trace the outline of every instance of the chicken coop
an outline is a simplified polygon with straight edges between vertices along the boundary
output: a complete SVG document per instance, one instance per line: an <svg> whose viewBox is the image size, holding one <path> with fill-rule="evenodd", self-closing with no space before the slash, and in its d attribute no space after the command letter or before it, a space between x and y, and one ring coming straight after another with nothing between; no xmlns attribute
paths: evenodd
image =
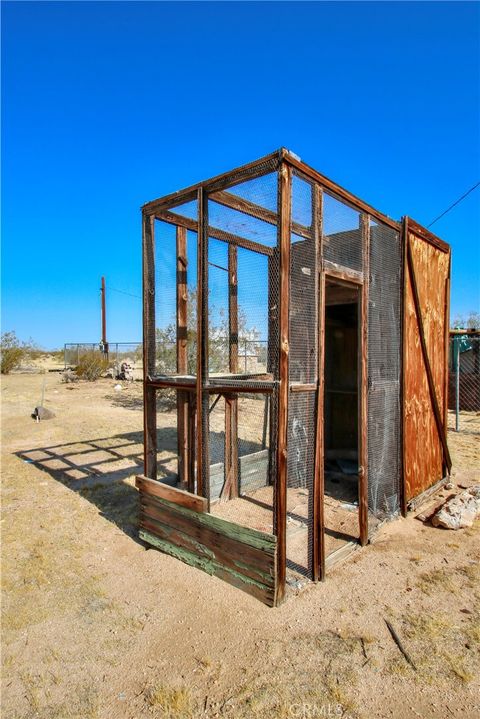
<svg viewBox="0 0 480 719"><path fill-rule="evenodd" d="M406 512L445 482L451 467L447 441L450 246L411 219L393 220L307 165L289 150L282 149L255 162L143 205L144 475L137 477L140 502L140 536L146 543L234 585L272 606L280 604L289 588L324 579L331 566L368 541L382 521Z"/></svg>

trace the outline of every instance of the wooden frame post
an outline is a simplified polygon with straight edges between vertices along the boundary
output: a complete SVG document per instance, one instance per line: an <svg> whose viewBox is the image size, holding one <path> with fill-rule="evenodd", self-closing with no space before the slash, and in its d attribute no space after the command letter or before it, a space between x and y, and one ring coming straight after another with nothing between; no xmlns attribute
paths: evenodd
<svg viewBox="0 0 480 719"><path fill-rule="evenodd" d="M324 491L324 343L325 311L325 275L322 269L323 235L323 189L315 183L312 187L312 224L316 247L317 262L315 267L316 277L317 329L317 379L316 412L315 461L313 492L313 578L315 582L325 580Z"/></svg>
<svg viewBox="0 0 480 719"><path fill-rule="evenodd" d="M278 174L278 208L279 212L278 235L278 245L280 253L279 319L280 340L279 355L279 383L277 463L277 486L275 494L275 525L277 537L277 603L281 602L285 595L286 571L286 524L288 413L289 379L289 305L290 271L291 215L291 196L292 174L291 168L285 163L281 163Z"/></svg>
<svg viewBox="0 0 480 719"><path fill-rule="evenodd" d="M197 493L207 499L209 510L210 504L209 467L209 395L205 388L208 378L208 217L208 195L201 186L197 192L198 210L197 288L197 362L196 397L197 471Z"/></svg>
<svg viewBox="0 0 480 719"><path fill-rule="evenodd" d="M188 301L187 288L187 232L185 227L176 226L176 255L177 259L176 272L176 330L177 374L187 374L187 305ZM180 486L184 488L192 486L189 480L189 402L188 395L185 391L177 390L177 433L178 455L178 471Z"/></svg>
<svg viewBox="0 0 480 719"><path fill-rule="evenodd" d="M406 297L407 293L407 251L408 225L408 217L404 216L402 220L400 237L402 254L401 280L401 354L400 391L401 413L400 418L401 430L400 474L401 472L400 495L400 505L402 516L406 518L408 509L407 502L405 447L405 374L406 352L407 322Z"/></svg>
<svg viewBox="0 0 480 719"><path fill-rule="evenodd" d="M361 546L365 546L368 541L368 319L369 285L370 228L370 216L362 212L360 216L360 230L362 242L363 266L363 282L360 292L359 345L359 359L358 366L359 380L358 384L359 394L358 403L359 415L358 428L359 450L359 484L358 488L359 494L359 537Z"/></svg>
<svg viewBox="0 0 480 719"><path fill-rule="evenodd" d="M144 475L151 479L157 479L157 444L156 421L156 388L149 384L149 378L155 374L156 352L155 319L155 280L154 221L154 215L144 214L142 219L143 269L143 377L144 399Z"/></svg>
<svg viewBox="0 0 480 719"><path fill-rule="evenodd" d="M444 379L444 393L443 418L445 434L448 432L448 402L449 380L449 355L450 333L449 327L450 323L450 294L451 272L451 253L449 253L448 268L448 275L445 284L444 326L444 370L445 374ZM444 459L443 466L443 476L446 476L447 472L447 466Z"/></svg>
<svg viewBox="0 0 480 719"><path fill-rule="evenodd" d="M236 395L225 394L225 480L220 499L232 499L239 496L238 475L238 401ZM238 263L237 259L238 251L236 246L228 244L228 313L229 335L229 371L234 374L238 372Z"/></svg>

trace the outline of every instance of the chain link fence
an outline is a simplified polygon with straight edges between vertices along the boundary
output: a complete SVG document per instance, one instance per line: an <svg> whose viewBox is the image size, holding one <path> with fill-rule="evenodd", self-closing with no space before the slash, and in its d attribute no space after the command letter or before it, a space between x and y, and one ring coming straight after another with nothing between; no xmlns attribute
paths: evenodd
<svg viewBox="0 0 480 719"><path fill-rule="evenodd" d="M127 363L131 369L131 375L134 380L142 380L143 376L143 354L141 342L110 342L105 348L102 343L68 343L64 344L64 367L74 369L78 366L82 358L87 354L94 353L106 358L109 362L109 366L114 370L115 375L120 374L122 364Z"/></svg>
<svg viewBox="0 0 480 719"><path fill-rule="evenodd" d="M467 333L454 335L450 340L449 365L449 409L455 413L455 431L459 432L465 429L472 416L480 412L480 336L471 336Z"/></svg>
<svg viewBox="0 0 480 719"><path fill-rule="evenodd" d="M105 352L102 343L65 343L64 348L64 369L77 367L83 355L93 352L107 357L112 367L117 368L119 372L122 363L126 362L133 367L134 379L143 379L143 355L141 342L108 342L108 352ZM248 373L255 373L266 372L267 364L267 340L244 338L239 337L238 342L238 358L239 370ZM176 363L176 347L173 343L163 342L157 349L158 360L162 367L174 367ZM228 358L229 338L220 336L211 341L213 348L212 355L216 358Z"/></svg>

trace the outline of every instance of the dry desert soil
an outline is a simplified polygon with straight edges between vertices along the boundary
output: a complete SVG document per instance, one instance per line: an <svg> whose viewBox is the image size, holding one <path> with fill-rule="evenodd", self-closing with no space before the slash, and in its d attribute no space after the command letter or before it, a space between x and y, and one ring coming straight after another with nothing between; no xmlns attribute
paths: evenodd
<svg viewBox="0 0 480 719"><path fill-rule="evenodd" d="M142 402L140 382L115 390L112 380L64 384L59 374L18 374L2 378L2 707L2 719L112 719L224 717L233 718L345 717L370 719L374 717L478 717L480 713L480 524L456 532L434 528L410 515L384 524L372 543L332 569L324 583L308 586L273 610L231 586L144 545L137 538L137 496L133 477L142 470ZM460 433L449 431L455 489L480 479L480 415L462 414ZM45 380L45 404L56 416L36 424L29 415L40 399ZM174 418L166 412L160 419L162 442L172 442ZM390 636L385 619L392 623L415 667L409 665Z"/></svg>

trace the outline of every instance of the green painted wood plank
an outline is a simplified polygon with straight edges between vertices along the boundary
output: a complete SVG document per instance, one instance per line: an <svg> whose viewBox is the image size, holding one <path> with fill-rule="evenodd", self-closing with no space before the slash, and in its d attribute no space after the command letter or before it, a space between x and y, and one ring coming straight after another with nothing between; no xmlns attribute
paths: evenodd
<svg viewBox="0 0 480 719"><path fill-rule="evenodd" d="M276 551L266 551L246 544L223 534L211 528L199 524L194 520L172 512L166 507L142 499L140 516L141 520L148 518L168 526L185 534L226 558L227 564L230 557L234 557L253 567L269 573L274 576L275 572L273 559Z"/></svg>
<svg viewBox="0 0 480 719"><path fill-rule="evenodd" d="M266 572L246 561L242 561L241 548L239 552L234 553L226 551L222 546L212 546L193 537L177 528L171 527L159 521L148 516L142 516L140 522L141 528L161 540L169 543L180 549L184 549L201 558L214 561L226 569L239 573L268 587L275 588L275 575L274 558L269 559L271 572Z"/></svg>
<svg viewBox="0 0 480 719"><path fill-rule="evenodd" d="M273 552L275 548L277 539L276 536L245 527L239 525L207 513L199 513L186 508L164 499L149 495L151 500L167 507L172 511L194 520L199 524L209 527L232 538L254 547Z"/></svg>
<svg viewBox="0 0 480 719"><path fill-rule="evenodd" d="M205 572L210 575L218 577L254 596L270 606L274 606L276 593L275 589L266 586L260 582L251 578L247 577L241 573L226 568L211 558L201 557L186 549L178 547L165 540L159 538L144 529L140 529L140 538L147 543L180 560Z"/></svg>

